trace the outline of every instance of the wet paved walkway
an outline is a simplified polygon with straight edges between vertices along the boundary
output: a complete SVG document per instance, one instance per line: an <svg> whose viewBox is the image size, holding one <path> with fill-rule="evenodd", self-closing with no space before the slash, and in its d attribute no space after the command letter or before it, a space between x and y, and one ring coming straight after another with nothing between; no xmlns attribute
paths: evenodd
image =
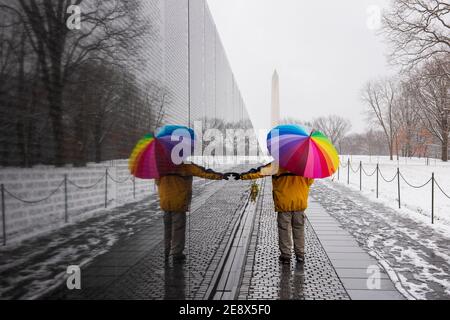
<svg viewBox="0 0 450 320"><path fill-rule="evenodd" d="M73 224L68 225L58 230L54 230L47 234L24 241L20 246L14 247L0 248L0 299L32 299L41 297L60 285L66 276L66 269L68 265L75 265L86 266L98 257L110 251L118 241L127 241L144 230L159 223L162 217L159 207L157 194L152 194L140 201L130 203L113 209L101 210L92 218ZM194 199L193 204L194 208L202 205L207 197L222 187L225 182L215 182L198 179L194 182L193 195ZM113 270L122 268L105 268L105 276ZM152 243L147 243L145 250L152 247Z"/></svg>
<svg viewBox="0 0 450 320"><path fill-rule="evenodd" d="M186 247L187 261L183 264L174 264L171 260L165 261L163 257L163 221L161 217L145 229L123 241L119 241L109 252L99 257L81 271L82 277L82 289L70 291L63 285L48 298L65 299L205 299L207 290L211 284L214 273L223 254L232 229L239 215L239 211L248 195L249 185L244 182L212 182L209 189L195 197L187 222L188 230Z"/></svg>
<svg viewBox="0 0 450 320"><path fill-rule="evenodd" d="M291 265L281 265L278 260L276 216L273 210L270 178L262 182L262 191L256 204L250 205L246 202L250 184L244 181L216 182L195 197L189 221L190 229L187 238L187 261L181 265L163 259L163 223L161 218L155 219L150 225L131 236L119 241L106 253L98 257L90 264L82 269L82 289L70 291L63 285L46 298L55 299L209 299L213 298L260 299L402 299L385 273L381 270L381 287L373 290L368 290L366 268L378 264L364 252L350 235L316 202L312 201L307 214L309 218L306 225L306 261L303 267L293 261ZM236 290L226 290L216 293L224 279L232 279ZM241 238L236 243L231 241L238 233ZM248 210L253 210L255 214L249 215ZM232 255L233 263L228 263Z"/></svg>
<svg viewBox="0 0 450 320"><path fill-rule="evenodd" d="M272 190L271 181L267 178L257 208L257 214L244 272L242 284L239 294L239 299L261 300L266 299L321 299L348 300L349 297L311 226L307 220L305 227L305 265L298 265L293 257L291 265L279 264L278 235L276 214L273 210Z"/></svg>
<svg viewBox="0 0 450 320"><path fill-rule="evenodd" d="M297 265L293 257L291 265L282 265L277 262L279 253L277 245L278 238L276 216L273 210L272 190L270 180L267 179L262 197L260 197L260 204L248 256L239 297L241 299L300 299L305 300L318 299L337 300L360 299L385 299L392 300L403 299L387 275L374 259L361 249L352 236L345 231L336 220L329 215L318 202L311 200L306 213L308 218L305 227L305 241L306 249L304 265ZM379 286L368 289L367 280L370 275L366 273L369 267L378 268L380 279Z"/></svg>

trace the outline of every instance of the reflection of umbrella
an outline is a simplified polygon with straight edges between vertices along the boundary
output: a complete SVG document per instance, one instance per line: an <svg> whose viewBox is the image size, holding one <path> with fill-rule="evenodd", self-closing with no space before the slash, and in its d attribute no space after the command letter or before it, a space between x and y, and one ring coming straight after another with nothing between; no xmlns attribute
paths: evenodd
<svg viewBox="0 0 450 320"><path fill-rule="evenodd" d="M165 126L159 130L156 137L151 134L147 134L136 145L129 159L129 168L132 175L138 178L145 179L156 179L167 174L174 169L176 164L180 164L181 161L191 154L193 146L193 130L186 127L178 126ZM178 159L172 159L172 150Z"/></svg>
<svg viewBox="0 0 450 320"><path fill-rule="evenodd" d="M324 178L330 176L337 170L339 163L339 158L336 149L325 135L319 131L312 131L300 125L281 125L271 130L267 138L267 143L270 154L278 161L280 166L295 174L309 178Z"/></svg>
<svg viewBox="0 0 450 320"><path fill-rule="evenodd" d="M194 131L190 128L184 126L172 125L167 125L159 129L156 135L157 140L161 142L169 152L173 152L175 147L176 149L175 151L177 156L179 156L181 160L185 160L189 156L193 154L194 148L194 137L195 139Z"/></svg>

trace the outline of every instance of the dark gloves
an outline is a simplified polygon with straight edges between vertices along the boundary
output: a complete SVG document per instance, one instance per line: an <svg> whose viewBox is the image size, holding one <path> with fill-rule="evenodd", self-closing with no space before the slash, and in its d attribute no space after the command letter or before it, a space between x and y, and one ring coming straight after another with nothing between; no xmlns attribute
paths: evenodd
<svg viewBox="0 0 450 320"><path fill-rule="evenodd" d="M238 173L233 172L229 172L224 174L224 178L222 179L227 180L229 180L231 176L232 178L233 176L234 180L240 180L240 174Z"/></svg>

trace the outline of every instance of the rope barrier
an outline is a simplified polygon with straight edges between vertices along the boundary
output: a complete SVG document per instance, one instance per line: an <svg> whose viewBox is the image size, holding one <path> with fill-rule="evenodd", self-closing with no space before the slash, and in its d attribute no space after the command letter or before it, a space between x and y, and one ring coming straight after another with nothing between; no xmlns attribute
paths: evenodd
<svg viewBox="0 0 450 320"><path fill-rule="evenodd" d="M443 194L445 196L449 199L450 199L450 195L449 195L445 192L443 190L436 180L434 180L435 183L438 188Z"/></svg>
<svg viewBox="0 0 450 320"><path fill-rule="evenodd" d="M97 185L105 178L106 174L104 175L102 175L99 180L92 185L88 186L81 186L72 181L68 179L68 183L69 183L79 189L90 189L96 186Z"/></svg>
<svg viewBox="0 0 450 320"><path fill-rule="evenodd" d="M376 173L377 169L378 168L375 168L372 174L368 174L362 165L362 170L364 174L368 177L370 177L374 175Z"/></svg>
<svg viewBox="0 0 450 320"><path fill-rule="evenodd" d="M408 182L403 175L403 174L400 173L400 176L405 183L411 187L417 189L419 189L426 186L427 185L432 181L432 178L431 178L425 183L419 186L414 185Z"/></svg>
<svg viewBox="0 0 450 320"><path fill-rule="evenodd" d="M117 180L108 173L108 177L114 182L120 184L124 183L131 179L132 176L128 176L126 179L122 180Z"/></svg>
<svg viewBox="0 0 450 320"><path fill-rule="evenodd" d="M359 172L359 167L355 170L354 170L352 165L350 162L350 168L352 172L357 173Z"/></svg>
<svg viewBox="0 0 450 320"><path fill-rule="evenodd" d="M384 177L380 169L379 171L380 175L385 182L389 183L395 180L395 178L397 178L398 173L396 173L392 179L388 180Z"/></svg>
<svg viewBox="0 0 450 320"><path fill-rule="evenodd" d="M29 204L34 204L42 202L47 200L52 196L61 188L64 183L64 179L58 186L57 188L52 191L49 195L44 198L37 200L26 200L19 197L15 195L9 191L5 188L4 190L6 194L7 194L11 197L21 202Z"/></svg>

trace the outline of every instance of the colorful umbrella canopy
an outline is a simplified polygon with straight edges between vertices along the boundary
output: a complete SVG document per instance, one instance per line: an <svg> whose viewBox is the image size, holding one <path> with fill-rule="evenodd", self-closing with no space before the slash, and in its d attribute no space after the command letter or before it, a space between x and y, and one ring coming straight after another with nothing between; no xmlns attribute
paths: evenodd
<svg viewBox="0 0 450 320"><path fill-rule="evenodd" d="M145 135L137 144L132 152L129 161L129 169L132 175L138 178L145 179L157 179L171 172L176 166L192 153L193 147L194 133L192 129L181 126L169 125L171 126L165 126L158 131L156 137L152 134ZM175 155L177 159L172 158ZM173 154L174 149L175 153Z"/></svg>
<svg viewBox="0 0 450 320"><path fill-rule="evenodd" d="M193 154L194 150L194 143L195 135L193 129L184 126L174 125L166 125L159 129L155 137L165 146L168 151L172 152L176 148L177 155L184 160L189 156Z"/></svg>
<svg viewBox="0 0 450 320"><path fill-rule="evenodd" d="M326 136L319 131L311 130L303 126L292 124L294 125L280 125L270 131L267 137L267 145L270 153L279 163L282 168L286 169L295 174L309 178L323 178L331 176L337 169L339 165L339 159L338 152Z"/></svg>

